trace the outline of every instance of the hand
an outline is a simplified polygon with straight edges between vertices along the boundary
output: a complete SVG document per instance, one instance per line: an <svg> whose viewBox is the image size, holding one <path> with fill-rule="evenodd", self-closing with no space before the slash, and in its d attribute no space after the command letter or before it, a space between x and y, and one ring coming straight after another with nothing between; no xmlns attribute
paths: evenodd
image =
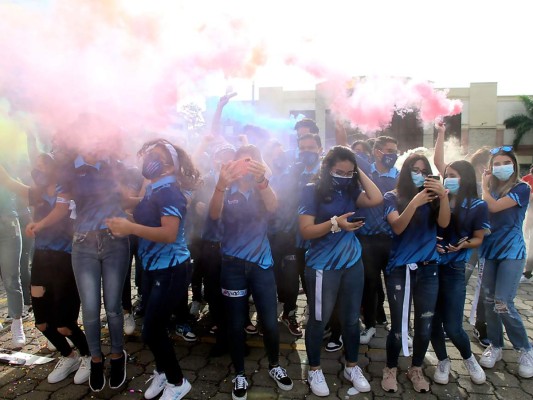
<svg viewBox="0 0 533 400"><path fill-rule="evenodd" d="M446 129L446 125L443 120L444 119L439 119L435 121L435 127L439 136L444 134Z"/></svg>
<svg viewBox="0 0 533 400"><path fill-rule="evenodd" d="M447 195L447 191L439 180L428 178L427 177L424 183L424 187L435 194L440 198L442 198L446 196Z"/></svg>
<svg viewBox="0 0 533 400"><path fill-rule="evenodd" d="M261 183L265 178L265 174L266 170L265 166L261 163L257 161L253 160L250 160L248 167L248 172L253 174L255 179L257 183Z"/></svg>
<svg viewBox="0 0 533 400"><path fill-rule="evenodd" d="M442 245L438 244L437 243L436 249L439 254L443 254L447 253L447 251Z"/></svg>
<svg viewBox="0 0 533 400"><path fill-rule="evenodd" d="M482 181L482 189L487 191L489 190L489 186L490 180L492 174L490 170L484 170L483 174L481 175Z"/></svg>
<svg viewBox="0 0 533 400"><path fill-rule="evenodd" d="M32 223L27 224L25 230L26 237L27 236L31 238L35 238L36 234L42 229L42 226L35 222L30 222Z"/></svg>
<svg viewBox="0 0 533 400"><path fill-rule="evenodd" d="M106 219L106 223L108 227L113 235L119 237L123 236L127 236L133 233L133 223L125 218L113 217L115 218L110 218Z"/></svg>
<svg viewBox="0 0 533 400"><path fill-rule="evenodd" d="M349 231L354 231L359 229L365 224L363 221L353 222L348 222L348 218L352 216L355 212L350 212L345 214L344 214L339 217L337 217L337 221L338 225L342 230Z"/></svg>
<svg viewBox="0 0 533 400"><path fill-rule="evenodd" d="M233 97L237 95L237 92L231 92L221 97L219 100L218 106L222 108L226 105L228 104L229 100Z"/></svg>
<svg viewBox="0 0 533 400"><path fill-rule="evenodd" d="M228 163L222 165L220 172L219 179L216 186L218 190L224 190L230 185L234 182L241 177L239 172L237 169L238 165L236 161L231 161Z"/></svg>
<svg viewBox="0 0 533 400"><path fill-rule="evenodd" d="M445 247L448 253L452 252L456 252L459 251L464 248L465 245L467 241L466 241L464 242L463 242L457 246L453 246L452 244L447 244L449 245Z"/></svg>
<svg viewBox="0 0 533 400"><path fill-rule="evenodd" d="M411 201L417 208L434 200L438 198L438 195L431 191L426 188L417 194Z"/></svg>

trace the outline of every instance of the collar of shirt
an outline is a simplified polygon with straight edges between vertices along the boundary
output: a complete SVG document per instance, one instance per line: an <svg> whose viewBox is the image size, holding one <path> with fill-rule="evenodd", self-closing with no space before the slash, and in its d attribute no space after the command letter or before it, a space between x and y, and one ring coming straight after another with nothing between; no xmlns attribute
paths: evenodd
<svg viewBox="0 0 533 400"><path fill-rule="evenodd" d="M321 165L320 160L315 167L310 171L307 171L305 168L304 171L303 170L302 175L307 174L315 175L319 172L320 166Z"/></svg>
<svg viewBox="0 0 533 400"><path fill-rule="evenodd" d="M372 163L370 168L371 174L376 173L381 177L386 177L395 178L399 175L399 171L397 168L393 167L387 172L385 173L381 173L377 170L376 165L376 163Z"/></svg>
<svg viewBox="0 0 533 400"><path fill-rule="evenodd" d="M233 184L230 189L230 193L231 195L237 192L240 192L248 201L252 193L253 189L251 189L246 192L241 192L239 189L238 184Z"/></svg>
<svg viewBox="0 0 533 400"><path fill-rule="evenodd" d="M76 169L77 169L83 166L89 166L94 168L99 171L102 165L102 161L95 162L97 163L93 165L92 164L88 164L81 155L78 155L74 162L74 165Z"/></svg>
<svg viewBox="0 0 533 400"><path fill-rule="evenodd" d="M156 189L165 185L177 182L176 176L172 175L168 175L170 176L165 176L161 178L155 182L150 184L146 186L146 196L150 196L154 189Z"/></svg>

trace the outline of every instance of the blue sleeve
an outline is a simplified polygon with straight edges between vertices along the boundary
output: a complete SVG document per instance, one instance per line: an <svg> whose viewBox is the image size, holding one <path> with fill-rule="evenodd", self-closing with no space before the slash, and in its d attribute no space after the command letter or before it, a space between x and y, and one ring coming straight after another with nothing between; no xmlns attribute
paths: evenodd
<svg viewBox="0 0 533 400"><path fill-rule="evenodd" d="M519 183L513 187L507 195L509 197L516 202L519 207L527 206L529 202L530 190L528 185L524 183Z"/></svg>
<svg viewBox="0 0 533 400"><path fill-rule="evenodd" d="M298 211L298 215L308 215L317 216L316 192L316 188L315 184L309 184L304 186L301 193L300 204Z"/></svg>
<svg viewBox="0 0 533 400"><path fill-rule="evenodd" d="M187 202L185 197L179 190L171 188L159 190L157 198L157 203L159 207L161 217L166 216L170 216L177 217L183 220L186 210L186 206Z"/></svg>
<svg viewBox="0 0 533 400"><path fill-rule="evenodd" d="M488 206L485 201L481 201L479 205L476 208L477 211L473 223L473 231L485 229L490 229L489 215Z"/></svg>
<svg viewBox="0 0 533 400"><path fill-rule="evenodd" d="M395 193L393 192L386 192L384 196L384 219L386 220L387 216L392 212L397 211L397 198Z"/></svg>

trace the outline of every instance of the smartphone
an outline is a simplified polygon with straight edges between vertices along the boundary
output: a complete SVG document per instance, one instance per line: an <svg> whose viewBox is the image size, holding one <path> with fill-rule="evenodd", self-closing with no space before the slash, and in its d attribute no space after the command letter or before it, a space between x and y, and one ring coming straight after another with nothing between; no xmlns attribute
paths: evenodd
<svg viewBox="0 0 533 400"><path fill-rule="evenodd" d="M358 222L365 222L366 218L361 216L352 216L348 218L347 221L351 223Z"/></svg>
<svg viewBox="0 0 533 400"><path fill-rule="evenodd" d="M440 176L438 175L428 175L427 178L436 180L440 181Z"/></svg>
<svg viewBox="0 0 533 400"><path fill-rule="evenodd" d="M452 246L457 247L463 243L468 241L469 239L469 237L464 237L460 239L457 243L452 245Z"/></svg>
<svg viewBox="0 0 533 400"><path fill-rule="evenodd" d="M237 160L236 165L236 171L241 177L247 174L248 172L248 167L251 160L252 159L248 157L243 159Z"/></svg>

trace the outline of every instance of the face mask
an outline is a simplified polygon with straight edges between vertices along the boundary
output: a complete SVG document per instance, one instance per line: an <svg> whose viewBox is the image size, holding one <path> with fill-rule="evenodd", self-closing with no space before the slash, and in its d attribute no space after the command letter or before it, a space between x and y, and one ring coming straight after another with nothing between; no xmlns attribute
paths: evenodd
<svg viewBox="0 0 533 400"><path fill-rule="evenodd" d="M499 180L502 181L507 181L512 176L514 172L514 168L513 164L509 164L507 165L497 166L493 166L492 170L492 174Z"/></svg>
<svg viewBox="0 0 533 400"><path fill-rule="evenodd" d="M50 176L44 172L38 169L34 169L31 171L31 175L36 185L40 187L45 187L49 185L50 183Z"/></svg>
<svg viewBox="0 0 533 400"><path fill-rule="evenodd" d="M145 178L151 180L160 177L163 173L164 168L164 164L160 157L160 155L152 152L145 155L143 161L142 174Z"/></svg>
<svg viewBox="0 0 533 400"><path fill-rule="evenodd" d="M449 190L450 193L454 195L457 194L458 191L460 187L459 178L448 178L444 179L444 188Z"/></svg>
<svg viewBox="0 0 533 400"><path fill-rule="evenodd" d="M319 158L319 154L314 152L308 151L302 151L300 152L299 153L299 161L305 165L306 167L310 167L316 164Z"/></svg>
<svg viewBox="0 0 533 400"><path fill-rule="evenodd" d="M356 150L355 155L356 153L356 157L358 157L369 163L371 162L370 156L366 153L362 152L357 152Z"/></svg>
<svg viewBox="0 0 533 400"><path fill-rule="evenodd" d="M381 162L386 168L391 169L395 164L398 158L398 155L396 154L383 154Z"/></svg>
<svg viewBox="0 0 533 400"><path fill-rule="evenodd" d="M331 174L332 178L333 187L336 189L340 189L345 188L350 184L353 178L343 177L335 174Z"/></svg>
<svg viewBox="0 0 533 400"><path fill-rule="evenodd" d="M422 187L425 181L425 178L423 174L421 173L416 173L411 171L411 174L412 180L416 187L418 188Z"/></svg>

